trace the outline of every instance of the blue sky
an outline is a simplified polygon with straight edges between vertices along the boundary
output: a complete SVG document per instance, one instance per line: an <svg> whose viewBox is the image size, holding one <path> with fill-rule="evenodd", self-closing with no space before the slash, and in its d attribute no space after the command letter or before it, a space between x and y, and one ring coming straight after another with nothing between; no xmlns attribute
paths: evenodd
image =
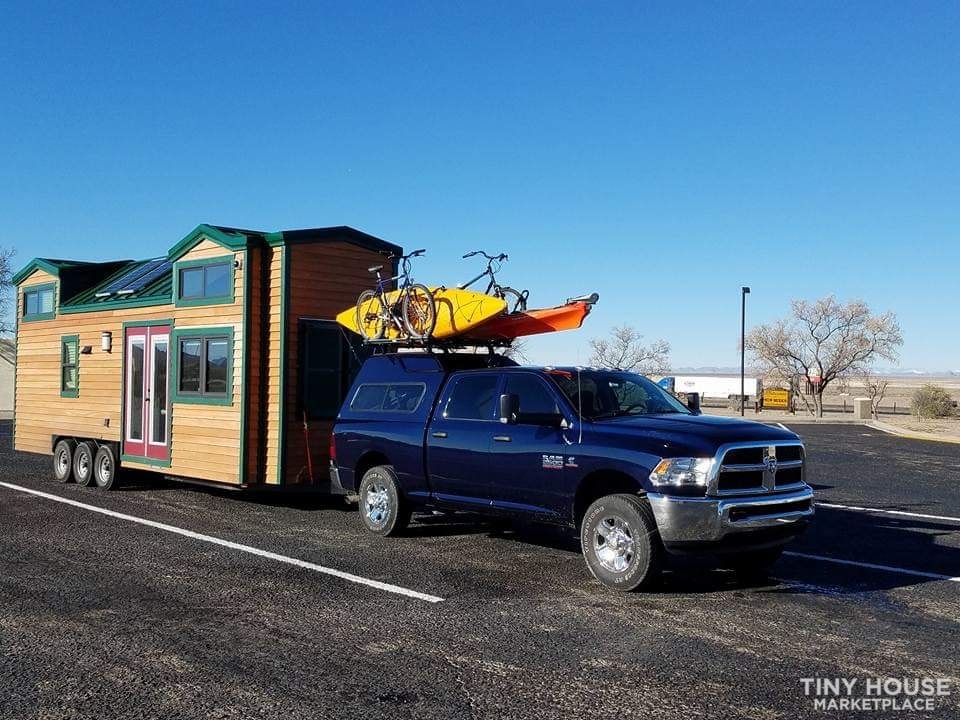
<svg viewBox="0 0 960 720"><path fill-rule="evenodd" d="M750 285L748 325L785 314L791 297L862 297L878 310L895 310L904 329L903 367L960 370L960 43L960 5L954 2L736 3L167 3L124 8L114 3L4 3L0 28L0 244L16 247L19 265L36 255L96 259L158 255L202 221L268 230L348 224L406 246L429 248L415 272L422 282L453 284L476 269L459 255L476 247L511 253L500 279L530 289L532 305L552 305L573 294L598 291L602 299L582 331L537 339L528 348L533 361L585 361L587 339L624 322L672 343L675 365L737 365L740 284Z"/></svg>

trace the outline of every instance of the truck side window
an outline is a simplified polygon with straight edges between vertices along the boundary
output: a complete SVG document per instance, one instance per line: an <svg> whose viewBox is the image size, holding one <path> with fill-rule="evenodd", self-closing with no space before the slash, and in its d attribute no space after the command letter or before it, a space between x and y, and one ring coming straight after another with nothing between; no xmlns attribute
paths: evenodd
<svg viewBox="0 0 960 720"><path fill-rule="evenodd" d="M464 376L457 379L443 414L443 418L452 419L483 420L493 420L493 415L496 399L496 391L499 380L497 375L479 375L477 376Z"/></svg>
<svg viewBox="0 0 960 720"><path fill-rule="evenodd" d="M541 380L536 376L525 373L508 374L505 393L518 395L519 401L520 422L527 422L538 424L545 418L551 418L561 413L558 405Z"/></svg>

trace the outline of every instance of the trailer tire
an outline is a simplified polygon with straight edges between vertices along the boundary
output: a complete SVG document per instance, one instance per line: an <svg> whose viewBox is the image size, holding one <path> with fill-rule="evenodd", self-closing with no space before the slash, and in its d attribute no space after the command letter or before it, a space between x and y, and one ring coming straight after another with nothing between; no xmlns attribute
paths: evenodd
<svg viewBox="0 0 960 720"><path fill-rule="evenodd" d="M582 550L588 569L596 579L609 588L626 592L650 588L658 580L664 561L664 551L651 506L647 500L638 496L624 493L604 496L592 503L585 513L581 527L581 540Z"/></svg>
<svg viewBox="0 0 960 720"><path fill-rule="evenodd" d="M73 479L80 486L85 487L90 485L93 477L93 467L94 463L95 447L93 443L88 441L82 441L77 443L74 453L73 460Z"/></svg>
<svg viewBox="0 0 960 720"><path fill-rule="evenodd" d="M73 439L61 439L56 444L53 454L53 469L54 479L60 483L68 483L72 478L73 460L76 443Z"/></svg>
<svg viewBox="0 0 960 720"><path fill-rule="evenodd" d="M100 446L96 453L93 464L93 478L94 482L99 489L110 490L117 487L117 479L118 469L115 452L110 445L106 444Z"/></svg>
<svg viewBox="0 0 960 720"><path fill-rule="evenodd" d="M384 536L399 535L409 524L411 512L407 503L401 492L397 476L392 466L382 465L369 469L362 478L359 489L359 510L362 523L368 531Z"/></svg>

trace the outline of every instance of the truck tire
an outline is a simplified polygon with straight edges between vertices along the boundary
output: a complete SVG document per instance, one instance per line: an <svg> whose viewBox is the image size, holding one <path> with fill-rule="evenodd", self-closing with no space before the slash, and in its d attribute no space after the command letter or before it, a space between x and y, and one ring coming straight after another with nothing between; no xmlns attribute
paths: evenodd
<svg viewBox="0 0 960 720"><path fill-rule="evenodd" d="M761 580L766 579L772 566L777 562L783 552L782 547L759 550L747 551L728 557L724 563L725 567L734 570L739 579L746 581Z"/></svg>
<svg viewBox="0 0 960 720"><path fill-rule="evenodd" d="M75 482L79 485L84 487L90 485L93 477L93 471L95 448L92 442L86 441L82 441L76 444L73 459L73 477Z"/></svg>
<svg viewBox="0 0 960 720"><path fill-rule="evenodd" d="M384 536L400 534L409 524L411 512L401 493L398 480L392 466L376 466L367 471L362 478L358 492L360 516L363 524L368 531Z"/></svg>
<svg viewBox="0 0 960 720"><path fill-rule="evenodd" d="M626 591L650 588L658 578L664 562L664 552L650 504L643 498L629 494L615 494L600 498L587 509L581 525L581 538L582 550L588 569L595 578L609 588Z"/></svg>
<svg viewBox="0 0 960 720"><path fill-rule="evenodd" d="M73 456L76 443L70 439L62 439L55 445L53 456L53 469L54 479L60 483L66 483L70 481L72 477Z"/></svg>
<svg viewBox="0 0 960 720"><path fill-rule="evenodd" d="M114 451L110 445L106 444L97 449L93 464L93 478L94 482L99 489L110 490L117 487L117 476L118 470L117 463Z"/></svg>

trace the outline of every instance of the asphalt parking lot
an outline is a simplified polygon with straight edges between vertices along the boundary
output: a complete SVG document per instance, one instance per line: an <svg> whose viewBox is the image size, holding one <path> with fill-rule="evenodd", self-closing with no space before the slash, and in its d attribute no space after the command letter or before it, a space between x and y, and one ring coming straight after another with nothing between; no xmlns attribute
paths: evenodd
<svg viewBox="0 0 960 720"><path fill-rule="evenodd" d="M49 459L11 451L8 422L0 425L0 582L0 718L324 718L595 717L731 718L826 717L804 696L801 677L935 677L951 679L954 694L941 700L933 717L956 717L960 709L960 581L960 447L899 439L859 426L796 426L808 445L809 474L820 504L816 523L778 564L768 582L743 586L730 573L701 564L668 571L657 593L628 595L608 593L589 577L575 542L560 532L542 528L497 529L468 518L428 517L403 538L382 540L362 532L356 515L337 504L208 490L142 478L112 494L49 480ZM136 518L246 546L233 547L137 522ZM36 490L118 514L110 516L22 490Z"/></svg>

